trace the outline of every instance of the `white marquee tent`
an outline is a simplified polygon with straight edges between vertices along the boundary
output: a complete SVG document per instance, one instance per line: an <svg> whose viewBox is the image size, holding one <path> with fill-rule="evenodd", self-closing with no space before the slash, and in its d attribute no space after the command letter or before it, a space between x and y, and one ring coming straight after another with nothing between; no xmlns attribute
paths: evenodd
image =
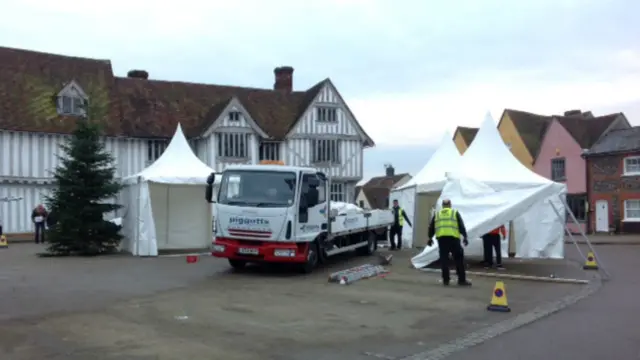
<svg viewBox="0 0 640 360"><path fill-rule="evenodd" d="M505 145L491 116L487 115L473 142L464 154L457 170L447 174L448 179L438 202L439 208L441 199L448 198L464 219L470 242L469 247L464 250L466 255L482 255L481 235L501 225L513 221L513 229L516 246L516 258L564 258L564 226L565 209L563 202L567 185L554 182L534 173L519 162ZM438 259L437 243L412 259L414 267L423 267ZM560 219L554 210L554 206L560 213Z"/></svg>
<svg viewBox="0 0 640 360"><path fill-rule="evenodd" d="M447 180L445 176L446 172L457 169L458 165L462 158L450 134L447 132L444 136L439 146L429 159L424 167L407 183L391 191L390 199L398 199L399 204L406 212L414 227L404 226L403 233L403 241L407 243L407 247L412 247L415 240L414 235L426 237L426 230L429 221L431 204L438 198ZM420 194L425 194L427 197L421 197ZM415 214L422 214L417 218ZM433 201L427 201L433 197ZM428 194L433 194L429 198Z"/></svg>
<svg viewBox="0 0 640 360"><path fill-rule="evenodd" d="M205 200L206 179L214 171L194 154L186 139L179 124L170 143L163 154L151 165L137 174L124 179L123 201L125 205L125 214L122 221L124 238L123 248L134 255L141 256L157 256L159 250L172 249L202 249L210 246L212 239L212 207Z"/></svg>

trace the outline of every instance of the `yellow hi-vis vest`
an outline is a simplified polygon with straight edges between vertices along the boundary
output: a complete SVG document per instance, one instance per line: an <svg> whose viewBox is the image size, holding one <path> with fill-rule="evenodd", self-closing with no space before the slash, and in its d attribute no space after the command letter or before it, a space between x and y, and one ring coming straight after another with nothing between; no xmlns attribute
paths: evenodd
<svg viewBox="0 0 640 360"><path fill-rule="evenodd" d="M400 227L403 227L404 223L403 209L400 206L398 209L398 223Z"/></svg>
<svg viewBox="0 0 640 360"><path fill-rule="evenodd" d="M457 211L450 208L444 208L436 213L434 222L435 228L435 234L436 238L446 237L454 237L460 239L460 234L457 221Z"/></svg>

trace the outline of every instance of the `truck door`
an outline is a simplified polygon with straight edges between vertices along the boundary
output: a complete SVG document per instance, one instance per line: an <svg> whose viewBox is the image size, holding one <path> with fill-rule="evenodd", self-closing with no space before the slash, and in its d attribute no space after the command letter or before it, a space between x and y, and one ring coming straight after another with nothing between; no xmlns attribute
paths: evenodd
<svg viewBox="0 0 640 360"><path fill-rule="evenodd" d="M302 181L302 190L300 196L306 196L309 190L313 191L314 190L318 192L317 200L309 203L306 212L299 211L298 218L298 227L295 229L297 237L300 241L311 241L316 238L318 234L326 229L326 218L325 214L326 200L326 185L324 181L320 180L319 182L314 180L318 179L316 174L303 174ZM310 189L309 184L311 177L317 185L313 190Z"/></svg>

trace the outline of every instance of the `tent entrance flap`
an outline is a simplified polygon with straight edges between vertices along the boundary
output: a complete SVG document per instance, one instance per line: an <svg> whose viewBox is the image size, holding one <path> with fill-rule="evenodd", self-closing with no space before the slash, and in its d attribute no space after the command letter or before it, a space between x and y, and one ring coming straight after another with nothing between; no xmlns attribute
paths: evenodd
<svg viewBox="0 0 640 360"><path fill-rule="evenodd" d="M167 184L149 182L149 188L152 211L155 223L156 241L159 250L196 249L203 249L209 247L211 242L211 208L208 203L202 200L203 186Z"/></svg>

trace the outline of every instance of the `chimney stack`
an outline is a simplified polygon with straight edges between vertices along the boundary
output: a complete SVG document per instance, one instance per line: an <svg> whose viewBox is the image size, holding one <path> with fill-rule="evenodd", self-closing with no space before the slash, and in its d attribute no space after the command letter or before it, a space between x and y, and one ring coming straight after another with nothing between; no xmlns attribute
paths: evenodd
<svg viewBox="0 0 640 360"><path fill-rule="evenodd" d="M275 81L274 86L274 90L278 90L283 91L288 93L292 92L293 84L293 76L294 68L290 66L282 66L274 69Z"/></svg>
<svg viewBox="0 0 640 360"><path fill-rule="evenodd" d="M149 76L149 74L147 71L143 70L130 70L129 72L128 70L127 77L130 78L135 78L147 80Z"/></svg>
<svg viewBox="0 0 640 360"><path fill-rule="evenodd" d="M386 170L386 175L387 177L391 177L395 175L395 171L394 167L390 164L389 164L385 166Z"/></svg>
<svg viewBox="0 0 640 360"><path fill-rule="evenodd" d="M564 116L571 116L580 115L582 114L581 110L577 109L575 110L573 110L565 111Z"/></svg>

